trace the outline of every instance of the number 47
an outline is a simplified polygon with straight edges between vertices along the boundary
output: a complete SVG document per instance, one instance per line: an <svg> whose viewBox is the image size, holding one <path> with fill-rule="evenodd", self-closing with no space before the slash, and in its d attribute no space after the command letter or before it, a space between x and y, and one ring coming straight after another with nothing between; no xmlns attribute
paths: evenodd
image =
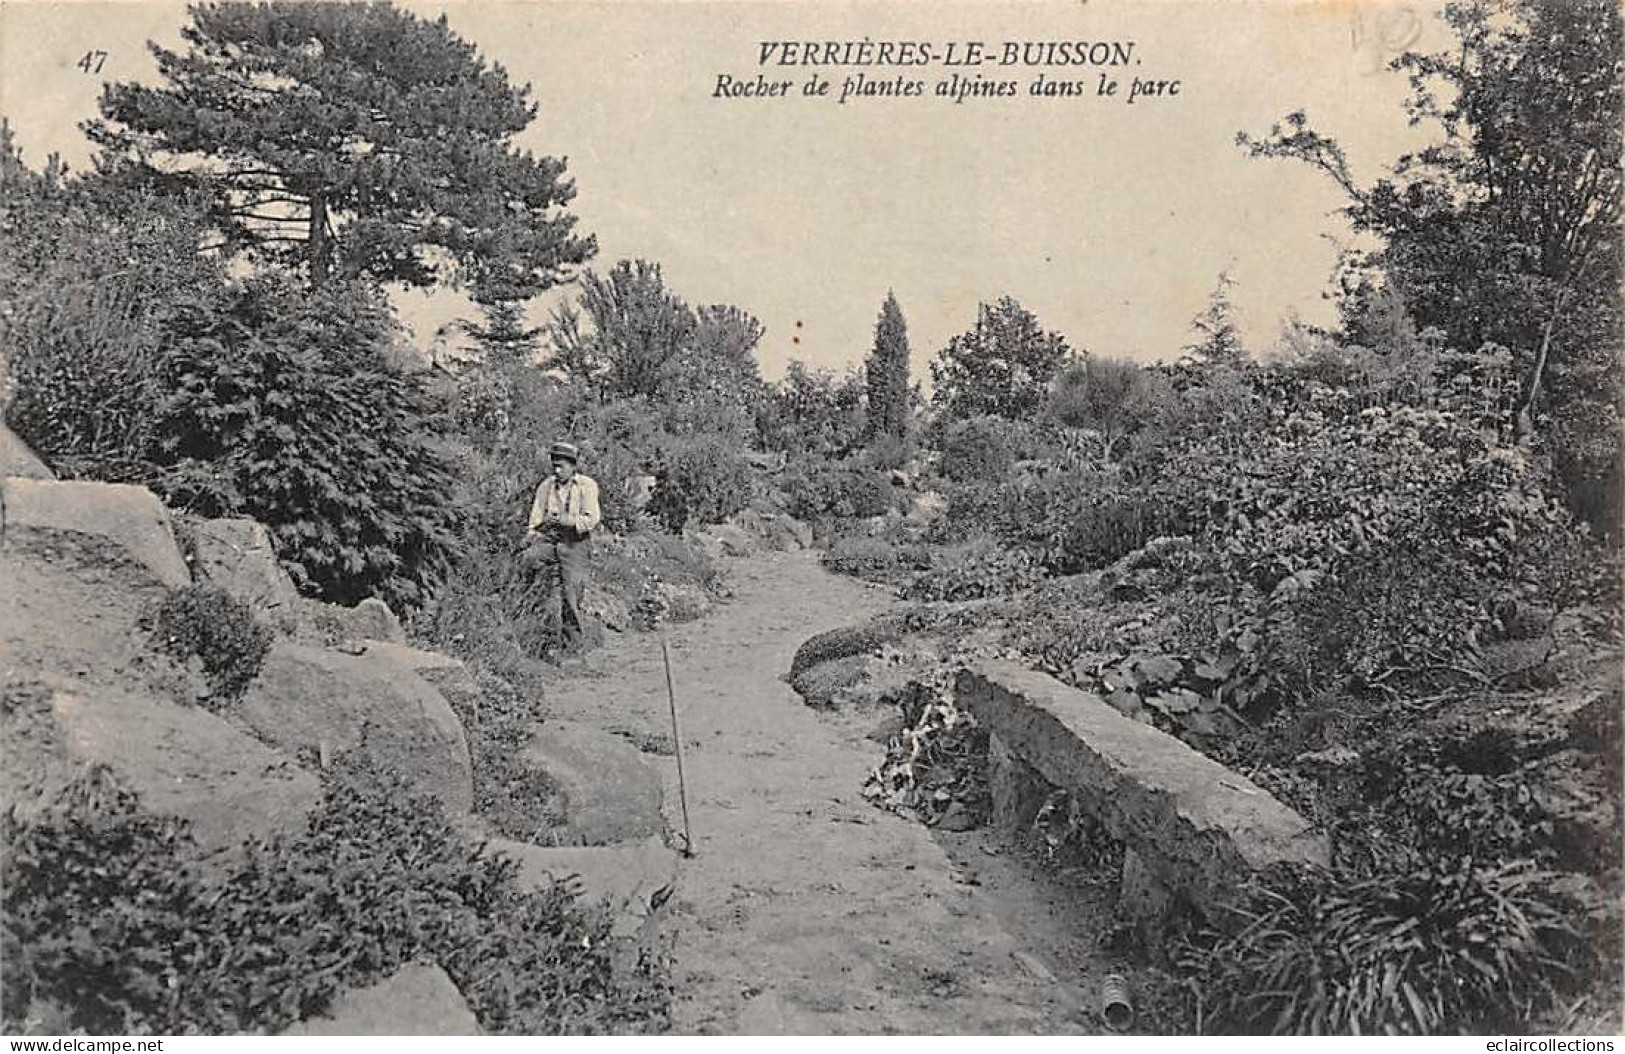
<svg viewBox="0 0 1625 1054"><path fill-rule="evenodd" d="M76 66L86 73L100 73L109 54L106 50L92 50L86 52Z"/></svg>

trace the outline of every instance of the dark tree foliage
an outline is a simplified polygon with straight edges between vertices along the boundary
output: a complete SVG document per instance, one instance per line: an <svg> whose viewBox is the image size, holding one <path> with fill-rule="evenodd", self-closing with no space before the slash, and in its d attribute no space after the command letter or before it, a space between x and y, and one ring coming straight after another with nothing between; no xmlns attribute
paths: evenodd
<svg viewBox="0 0 1625 1054"><path fill-rule="evenodd" d="M1441 330L1449 345L1468 352L1492 344L1511 350L1520 380L1520 431L1547 439L1579 507L1595 521L1615 516L1619 445L1620 268L1621 130L1625 114L1622 13L1613 0L1485 0L1449 5L1444 16L1460 42L1449 54L1405 54L1395 65L1411 75L1410 117L1438 129L1437 144L1398 159L1393 176L1364 187L1355 182L1340 145L1314 130L1302 112L1291 114L1264 139L1238 138L1255 155L1303 160L1334 179L1349 196L1348 214L1357 230L1381 236L1381 249L1355 257L1347 283L1351 330L1379 287L1393 287L1421 328Z"/></svg>
<svg viewBox="0 0 1625 1054"><path fill-rule="evenodd" d="M868 397L866 425L870 441L886 436L901 440L907 437L910 395L909 374L909 347L905 320L895 294L889 291L876 322L874 344L865 367Z"/></svg>
<svg viewBox="0 0 1625 1054"><path fill-rule="evenodd" d="M1017 420L1030 416L1042 405L1053 377L1073 352L1059 332L1044 332L1037 318L1008 295L993 304L979 304L977 324L970 330L954 337L931 364L934 405L958 417L989 414Z"/></svg>
<svg viewBox="0 0 1625 1054"><path fill-rule="evenodd" d="M205 221L192 201L89 179L67 180L54 163L38 174L24 167L14 149L0 149L0 328L0 395L7 423L63 475L124 482L143 482L150 466L143 461L151 438L152 407L164 395L158 364L163 352L162 323L175 301L208 297L225 279L217 261L198 255L197 246Z"/></svg>
<svg viewBox="0 0 1625 1054"><path fill-rule="evenodd" d="M452 470L435 437L441 411L418 377L402 373L388 358L397 323L377 290L335 282L313 292L297 289L285 280L261 278L222 292L218 301L180 305L165 327L168 349L163 361L167 397L155 408L153 461L158 469L150 484L173 505L206 516L247 515L267 525L302 590L345 604L376 594L398 608L419 605L442 574L456 527Z"/></svg>
<svg viewBox="0 0 1625 1054"><path fill-rule="evenodd" d="M524 304L517 301L499 301L482 306L483 322L464 324L463 329L475 342L485 364L501 366L526 364L539 349L541 328L526 325Z"/></svg>
<svg viewBox="0 0 1625 1054"><path fill-rule="evenodd" d="M665 431L686 437L709 431L743 443L763 392L755 355L764 331L759 319L732 305L708 305L695 309L666 287L658 263L621 260L604 276L591 271L582 276L580 302L557 307L546 330L552 347L551 363L603 400L634 399L649 404Z"/></svg>
<svg viewBox="0 0 1625 1054"><path fill-rule="evenodd" d="M771 386L758 410L757 429L759 442L767 449L819 459L838 460L855 453L862 444L864 379L853 371L840 377L827 370L808 367L798 359L789 364L783 379Z"/></svg>
<svg viewBox="0 0 1625 1054"><path fill-rule="evenodd" d="M152 45L164 85L111 84L100 101L103 119L86 124L88 136L104 147L103 164L159 185L205 188L224 244L264 260L301 266L315 285L340 276L429 286L450 273L485 299L518 299L551 287L592 254L594 242L573 234L574 218L561 211L575 193L561 160L517 150L512 141L536 116L528 88L512 85L502 67L489 65L441 19L428 23L382 2L362 4L276 2L193 4L184 54Z"/></svg>
<svg viewBox="0 0 1625 1054"><path fill-rule="evenodd" d="M580 278L579 306L565 305L556 310L549 333L554 347L553 363L606 398L656 397L662 390L692 339L698 322L689 306L665 286L659 264L641 260L620 260L605 276L589 270ZM590 328L583 330L581 324L584 318Z"/></svg>
<svg viewBox="0 0 1625 1054"><path fill-rule="evenodd" d="M1094 432L1100 437L1102 458L1109 462L1117 458L1124 447L1136 434L1173 413L1174 395L1172 386L1164 376L1133 362L1093 356L1084 361L1068 365L1057 376L1047 409L1049 416L1062 425Z"/></svg>

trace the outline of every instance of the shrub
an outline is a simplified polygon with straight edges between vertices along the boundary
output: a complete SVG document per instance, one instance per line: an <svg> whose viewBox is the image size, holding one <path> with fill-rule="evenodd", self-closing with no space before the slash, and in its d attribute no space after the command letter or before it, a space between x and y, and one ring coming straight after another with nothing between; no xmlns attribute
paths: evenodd
<svg viewBox="0 0 1625 1054"><path fill-rule="evenodd" d="M952 421L944 431L940 446L942 475L957 483L997 481L1008 475L1014 460L1014 454L1008 430L1002 421L991 417L984 416Z"/></svg>
<svg viewBox="0 0 1625 1054"><path fill-rule="evenodd" d="M718 523L745 507L753 496L754 478L738 447L713 437L669 440L662 452L656 475L658 479L648 508L670 532L678 533L688 524Z"/></svg>
<svg viewBox="0 0 1625 1054"><path fill-rule="evenodd" d="M397 328L389 306L375 290L337 283L306 291L283 279L254 279L212 300L179 307L167 325L163 375L169 392L155 411L152 487L177 507L208 517L248 515L264 523L275 537L279 555L303 590L346 605L375 594L400 611L420 604L444 571L456 528L451 466L438 441L439 408L420 380L394 369L387 358Z"/></svg>
<svg viewBox="0 0 1625 1054"><path fill-rule="evenodd" d="M211 690L208 703L213 709L236 700L254 679L272 642L273 632L261 623L248 606L215 586L195 585L168 593L144 619L145 625L160 649L183 663L196 656L200 661Z"/></svg>
<svg viewBox="0 0 1625 1054"><path fill-rule="evenodd" d="M784 452L791 456L828 460L848 457L861 447L865 428L865 417L862 404L866 387L863 375L853 372L839 378L826 370L809 369L799 361L791 361L784 378L768 389L767 396L757 405L757 437L764 449Z"/></svg>
<svg viewBox="0 0 1625 1054"><path fill-rule="evenodd" d="M1587 905L1566 892L1562 876L1522 863L1487 865L1465 859L1416 865L1407 870L1349 882L1309 875L1260 890L1238 934L1186 952L1182 963L1206 996L1200 1014L1211 1031L1250 1034L1481 1034L1521 1030L1559 994L1588 979L1594 951L1586 930Z"/></svg>
<svg viewBox="0 0 1625 1054"><path fill-rule="evenodd" d="M0 303L0 362L8 361L13 400L5 407L7 424L67 476L119 481L142 480L150 470L153 412L162 399L162 325L177 302L209 295L223 280L218 263L196 252L204 221L187 200L97 186L62 187L52 178L31 176L18 168L0 182Z"/></svg>
<svg viewBox="0 0 1625 1054"><path fill-rule="evenodd" d="M1023 550L1004 547L989 539L984 538L963 545L941 549L933 555L930 566L915 578L904 592L907 599L933 601L960 601L1007 595L1031 586L1044 576L1034 560Z"/></svg>
<svg viewBox="0 0 1625 1054"><path fill-rule="evenodd" d="M12 812L5 818L4 947L9 976L2 995L8 1032L23 1021L32 998L44 997L63 1005L70 1028L99 1033L218 1034L277 1030L324 1010L341 991L375 982L414 958L431 958L445 968L486 1030L525 1033L592 1032L657 1027L664 1021L667 995L656 964L647 958L618 968L607 916L581 910L567 887L522 893L515 882L518 865L453 831L432 797L418 797L380 773L344 770L301 836L249 845L218 881L188 862L186 832L175 823L143 816L134 797L99 774L73 785L51 809L25 820Z"/></svg>
<svg viewBox="0 0 1625 1054"><path fill-rule="evenodd" d="M779 482L787 497L791 516L809 521L827 517L866 518L882 515L894 506L898 498L888 475L872 467L860 457L841 462L829 462L804 459L792 462Z"/></svg>
<svg viewBox="0 0 1625 1054"><path fill-rule="evenodd" d="M918 547L901 545L891 538L854 535L838 538L829 545L822 558L823 565L834 572L869 581L889 584L897 582L914 572L929 566L929 556Z"/></svg>
<svg viewBox="0 0 1625 1054"><path fill-rule="evenodd" d="M877 471L889 472L905 467L915 454L907 438L886 433L873 436L864 452L864 460Z"/></svg>

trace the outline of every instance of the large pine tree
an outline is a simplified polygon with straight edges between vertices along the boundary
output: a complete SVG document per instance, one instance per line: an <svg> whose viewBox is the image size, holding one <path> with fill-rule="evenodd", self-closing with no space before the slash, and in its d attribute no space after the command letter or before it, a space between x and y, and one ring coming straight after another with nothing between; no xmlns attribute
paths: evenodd
<svg viewBox="0 0 1625 1054"><path fill-rule="evenodd" d="M909 401L909 349L905 318L894 293L889 290L876 323L874 345L866 364L868 402L867 415L867 436L872 441L883 436L904 439L907 433Z"/></svg>
<svg viewBox="0 0 1625 1054"><path fill-rule="evenodd" d="M122 165L155 183L205 187L214 202L213 217L228 246L302 268L315 286L343 275L426 286L452 277L471 287L482 301L520 300L559 282L594 252L593 240L573 234L574 218L562 211L575 194L563 161L518 150L512 140L536 116L528 86L514 86L501 67L488 64L441 19L430 24L383 2L363 4L275 2L196 4L183 34L190 47L182 53L151 45L164 83L157 87L122 82L107 86L100 103L103 119L87 124L87 133L104 148L103 164Z"/></svg>

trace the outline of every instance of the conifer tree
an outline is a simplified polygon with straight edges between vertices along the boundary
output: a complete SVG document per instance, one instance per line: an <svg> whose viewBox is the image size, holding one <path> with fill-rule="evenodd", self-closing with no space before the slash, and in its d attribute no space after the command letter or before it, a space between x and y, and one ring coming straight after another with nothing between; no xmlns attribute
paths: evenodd
<svg viewBox="0 0 1625 1054"><path fill-rule="evenodd" d="M910 396L909 375L909 348L905 320L894 292L888 291L875 327L874 345L866 364L868 401L867 418L867 437L871 441L884 436L906 439Z"/></svg>

